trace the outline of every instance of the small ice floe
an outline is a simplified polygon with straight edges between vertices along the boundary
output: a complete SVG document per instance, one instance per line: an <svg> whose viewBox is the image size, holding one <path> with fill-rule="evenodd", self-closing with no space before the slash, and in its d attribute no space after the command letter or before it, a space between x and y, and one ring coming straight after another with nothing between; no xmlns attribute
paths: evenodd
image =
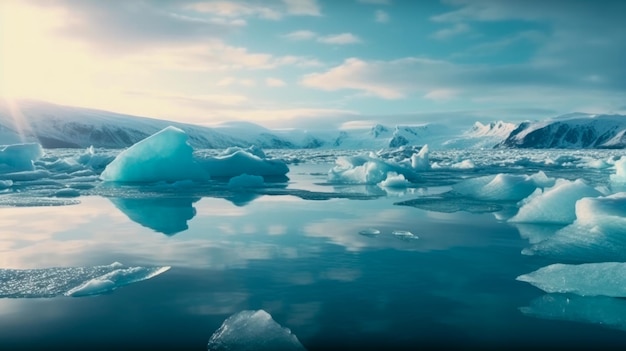
<svg viewBox="0 0 626 351"><path fill-rule="evenodd" d="M231 316L224 321L220 328L216 330L209 340L207 347L209 351L229 351L233 350L242 351L262 351L266 350L277 351L286 351L291 350L296 351L302 351L306 350L295 335L287 328L283 327L274 320L270 314L263 310L245 310Z"/></svg>
<svg viewBox="0 0 626 351"><path fill-rule="evenodd" d="M394 230L393 232L392 230L392 235L400 239L407 240L413 240L418 239L418 236L409 231L403 230Z"/></svg>
<svg viewBox="0 0 626 351"><path fill-rule="evenodd" d="M369 228L359 231L360 236L361 235L366 236L377 236L381 234L381 231L375 228Z"/></svg>

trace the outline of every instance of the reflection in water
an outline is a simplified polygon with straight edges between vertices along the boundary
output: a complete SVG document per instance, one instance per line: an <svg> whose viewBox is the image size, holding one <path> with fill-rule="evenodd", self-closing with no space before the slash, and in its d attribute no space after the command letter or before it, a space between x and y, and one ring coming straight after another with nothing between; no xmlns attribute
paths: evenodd
<svg viewBox="0 0 626 351"><path fill-rule="evenodd" d="M188 229L187 222L193 218L196 214L196 210L193 204L201 199L198 197L191 197L173 198L167 197L145 198L123 198L108 198L112 203L130 219L143 226L167 235L172 235Z"/></svg>
<svg viewBox="0 0 626 351"><path fill-rule="evenodd" d="M592 296L585 297L567 294L547 294L530 302L529 306L521 307L520 310L523 314L534 317L545 319L570 321L601 325L615 329L626 330L626 300L617 298L599 296L591 297Z"/></svg>

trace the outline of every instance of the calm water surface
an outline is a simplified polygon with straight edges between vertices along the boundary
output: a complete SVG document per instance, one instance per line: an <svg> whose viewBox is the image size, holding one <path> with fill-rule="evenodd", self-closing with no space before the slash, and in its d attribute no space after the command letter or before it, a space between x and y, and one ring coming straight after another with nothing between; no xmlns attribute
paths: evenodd
<svg viewBox="0 0 626 351"><path fill-rule="evenodd" d="M549 295L514 278L555 262L519 253L530 244L515 227L499 219L497 214L441 213L393 204L425 193L448 190L444 187L437 189L420 188L364 199L305 200L293 195L272 195L217 197L190 196L139 198L83 196L80 204L71 206L0 208L0 268L19 269L103 265L118 261L129 266L173 266L170 270L154 278L119 288L110 294L78 298L65 297L24 299L0 298L0 350L35 349L206 349L207 340L228 316L245 309L265 309L278 323L291 329L307 349L415 349L435 346L513 348L544 347L582 348L626 346L626 312L625 300ZM314 191L335 191L332 186L322 185L328 165L291 166L291 186ZM391 235L394 230L410 231L420 238L415 240ZM360 235L359 231L370 228L380 229L379 236ZM354 192L368 192L364 187L353 187Z"/></svg>

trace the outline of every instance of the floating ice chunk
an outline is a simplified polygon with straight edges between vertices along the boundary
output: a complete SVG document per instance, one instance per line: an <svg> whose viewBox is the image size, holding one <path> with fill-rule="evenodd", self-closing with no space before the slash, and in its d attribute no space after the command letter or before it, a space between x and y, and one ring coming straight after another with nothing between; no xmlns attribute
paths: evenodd
<svg viewBox="0 0 626 351"><path fill-rule="evenodd" d="M562 179L558 179L554 186L542 192L538 189L525 200L517 215L510 219L511 222L526 223L572 223L576 218L575 207L576 201L584 197L596 197L602 195L598 190L593 188L580 179L573 181Z"/></svg>
<svg viewBox="0 0 626 351"><path fill-rule="evenodd" d="M567 294L548 294L532 301L528 306L519 308L523 314L537 318L553 320L560 320L594 324L621 330L626 330L626 300L622 299L602 296L589 297L583 297Z"/></svg>
<svg viewBox="0 0 626 351"><path fill-rule="evenodd" d="M610 175L610 181L613 183L621 184L626 183L626 157L622 157L617 161L616 161L614 165L615 167L615 174Z"/></svg>
<svg viewBox="0 0 626 351"><path fill-rule="evenodd" d="M464 160L458 163L452 164L450 167L450 168L455 169L473 169L476 167L473 161L468 159L469 160Z"/></svg>
<svg viewBox="0 0 626 351"><path fill-rule="evenodd" d="M234 147L229 147L219 154L219 156L223 156L222 157L231 155L239 151L244 151L248 153L256 156L260 158L261 159L266 159L267 157L264 151L260 148L254 145L253 145L248 148Z"/></svg>
<svg viewBox="0 0 626 351"><path fill-rule="evenodd" d="M11 180L0 180L0 189L5 189L11 187L13 185L13 181Z"/></svg>
<svg viewBox="0 0 626 351"><path fill-rule="evenodd" d="M387 175L386 179L379 183L377 184L382 187L395 188L405 188L411 184L402 174L398 174L395 172L388 172Z"/></svg>
<svg viewBox="0 0 626 351"><path fill-rule="evenodd" d="M84 153L80 154L77 158L77 162L83 165L99 172L105 169L108 164L112 162L116 157L113 155L101 152L96 153L95 149L91 145Z"/></svg>
<svg viewBox="0 0 626 351"><path fill-rule="evenodd" d="M626 192L621 192L606 197L586 198L581 199L576 202L576 222L560 230L553 236L542 242L538 243L523 251L523 254L556 256L568 259L591 261L626 260Z"/></svg>
<svg viewBox="0 0 626 351"><path fill-rule="evenodd" d="M50 177L51 173L46 170L36 170L32 171L23 171L10 173L0 174L0 179L6 180L19 181L30 181L37 180Z"/></svg>
<svg viewBox="0 0 626 351"><path fill-rule="evenodd" d="M368 236L377 236L381 234L381 231L375 228L369 228L359 231L360 236L361 235Z"/></svg>
<svg viewBox="0 0 626 351"><path fill-rule="evenodd" d="M75 297L95 295L111 292L119 287L133 283L149 279L169 270L170 266L166 266L162 267L139 267L119 268L103 275L86 281L80 285L67 291L64 295Z"/></svg>
<svg viewBox="0 0 626 351"><path fill-rule="evenodd" d="M0 292L0 297L7 298L45 298L63 295L75 297L105 293L116 289L122 286L148 279L167 271L170 267L134 267L124 268L120 263L116 262L110 265L100 266L33 269L20 270L16 269L0 269Z"/></svg>
<svg viewBox="0 0 626 351"><path fill-rule="evenodd" d="M208 179L209 175L204 172L194 160L192 147L187 142L188 137L182 130L170 126L133 145L119 154L102 172L101 177L104 181L127 182L147 182L189 180L197 180Z"/></svg>
<svg viewBox="0 0 626 351"><path fill-rule="evenodd" d="M245 150L233 148L232 153L215 157L208 157L197 160L201 165L212 177L221 178L230 178L244 174L266 177L279 177L284 176L289 172L289 168L283 161L274 159L262 158ZM256 154L265 155L257 151Z"/></svg>
<svg viewBox="0 0 626 351"><path fill-rule="evenodd" d="M416 175L414 171L408 167L390 160L388 161L379 158L373 155L364 155L348 157L343 156L338 158L335 166L328 173L329 181L334 183L355 184L379 184L387 178L388 173L392 172L403 175L406 180L415 179Z"/></svg>
<svg viewBox="0 0 626 351"><path fill-rule="evenodd" d="M0 172L32 171L35 169L34 166L33 161L37 160L43 156L43 150L40 144L34 143L27 143L23 144L16 144L4 146L0 146Z"/></svg>
<svg viewBox="0 0 626 351"><path fill-rule="evenodd" d="M429 148L427 144L420 149L419 153L413 154L411 157L411 167L416 170L427 170L431 168L429 160Z"/></svg>
<svg viewBox="0 0 626 351"><path fill-rule="evenodd" d="M393 232L392 230L392 235L401 239L408 240L413 240L418 239L418 236L415 235L409 231L401 230L394 230Z"/></svg>
<svg viewBox="0 0 626 351"><path fill-rule="evenodd" d="M225 351L229 350L246 351L260 351L305 350L304 346L300 343L297 337L287 328L283 327L273 320L271 315L263 310L252 311L250 310L244 310L229 317L211 337L208 343L208 351Z"/></svg>
<svg viewBox="0 0 626 351"><path fill-rule="evenodd" d="M626 297L626 263L618 262L605 262L601 263L589 263L577 265L556 264L549 265L531 273L518 276L516 280L527 282L549 293L572 293L583 296L597 296Z"/></svg>
<svg viewBox="0 0 626 351"><path fill-rule="evenodd" d="M556 180L547 177L542 171L532 175L523 175L501 174L486 176L465 180L453 186L453 189L457 192L477 199L511 201L519 201L531 195L536 189L554 185Z"/></svg>
<svg viewBox="0 0 626 351"><path fill-rule="evenodd" d="M248 188L263 187L264 183L264 178L260 176L251 175L245 174L241 174L230 179L227 186L230 188Z"/></svg>

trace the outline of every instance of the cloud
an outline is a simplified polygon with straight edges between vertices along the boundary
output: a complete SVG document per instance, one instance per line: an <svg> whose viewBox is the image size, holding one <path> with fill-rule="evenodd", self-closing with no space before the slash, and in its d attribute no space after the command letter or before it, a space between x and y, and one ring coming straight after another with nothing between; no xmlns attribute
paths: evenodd
<svg viewBox="0 0 626 351"><path fill-rule="evenodd" d="M360 43L361 39L353 34L351 33L343 33L339 34L331 35L320 37L316 40L322 43L329 44L344 45L349 44Z"/></svg>
<svg viewBox="0 0 626 351"><path fill-rule="evenodd" d="M252 17L252 16L270 20L278 20L283 17L283 13L273 8L252 3L231 1L206 1L202 2L196 2L185 5L185 8L191 10L204 13L210 13L218 16L229 17Z"/></svg>
<svg viewBox="0 0 626 351"><path fill-rule="evenodd" d="M294 31L286 34L281 37L283 37L290 40L298 41L307 40L311 40L317 37L318 36L315 32L307 30L297 30L299 31Z"/></svg>
<svg viewBox="0 0 626 351"><path fill-rule="evenodd" d="M222 87L230 86L234 86L236 85L246 87L252 87L256 85L256 82L252 79L238 79L234 77L225 77L217 82L215 86L224 86Z"/></svg>
<svg viewBox="0 0 626 351"><path fill-rule="evenodd" d="M465 33L471 30L470 29L470 28L467 24L463 23L456 23L454 26L447 28L442 29L432 34L432 37L438 39L445 39Z"/></svg>
<svg viewBox="0 0 626 351"><path fill-rule="evenodd" d="M427 99L435 101L444 101L449 100L455 97L458 93L456 90L448 89L437 89L430 91L424 95L425 100L426 99Z"/></svg>
<svg viewBox="0 0 626 351"><path fill-rule="evenodd" d="M283 0L283 1L287 7L287 13L294 15L298 15L319 16L321 15L321 11L318 3L314 0Z"/></svg>
<svg viewBox="0 0 626 351"><path fill-rule="evenodd" d="M388 13L382 10L378 10L376 11L375 12L375 22L381 23L385 23L389 22L390 17Z"/></svg>
<svg viewBox="0 0 626 351"><path fill-rule="evenodd" d="M267 78L266 78L265 82L268 87L281 87L286 86L286 83L282 80L277 78L269 77Z"/></svg>
<svg viewBox="0 0 626 351"><path fill-rule="evenodd" d="M359 37L351 33L344 33L321 36L316 33L312 31L306 30L300 30L292 32L282 35L283 39L284 38L295 41L316 40L316 41L324 44L345 45L350 44L361 43L362 41Z"/></svg>

